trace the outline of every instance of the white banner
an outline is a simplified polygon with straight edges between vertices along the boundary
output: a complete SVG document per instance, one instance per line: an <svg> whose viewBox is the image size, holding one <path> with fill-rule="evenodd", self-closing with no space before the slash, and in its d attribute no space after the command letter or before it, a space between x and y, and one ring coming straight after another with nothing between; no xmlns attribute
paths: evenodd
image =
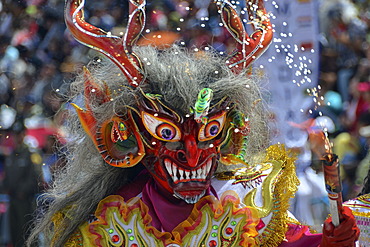
<svg viewBox="0 0 370 247"><path fill-rule="evenodd" d="M273 42L262 57L255 63L262 66L268 77L268 88L271 93L269 101L273 114L272 121L276 122L276 138L273 142L279 142L284 143L289 147L301 147L307 141L307 137L306 133L296 128L291 127L288 123L289 121L299 123L307 120L307 113L314 104L316 97L312 96L312 91L308 92L307 89L317 88L318 83L319 61L319 46L318 39L319 35L318 24L318 0L281 0L273 1L269 0L265 3L267 9L272 15L271 21L275 30Z"/></svg>

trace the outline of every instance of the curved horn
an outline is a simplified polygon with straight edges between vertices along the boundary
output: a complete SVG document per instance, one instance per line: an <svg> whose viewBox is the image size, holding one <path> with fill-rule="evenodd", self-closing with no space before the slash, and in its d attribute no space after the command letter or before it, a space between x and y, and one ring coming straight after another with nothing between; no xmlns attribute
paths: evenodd
<svg viewBox="0 0 370 247"><path fill-rule="evenodd" d="M249 36L244 27L242 21L231 3L226 0L217 2L222 21L225 26L231 35L233 36L237 43L236 47L237 51L227 62L234 73L239 73L250 65L252 61L257 59L268 47L272 40L273 32L270 20L263 3L264 0L247 0L246 2L249 19L253 27L253 33Z"/></svg>
<svg viewBox="0 0 370 247"><path fill-rule="evenodd" d="M112 35L88 23L84 19L84 13L83 9L85 0L66 0L65 16L66 24L76 40L89 47L97 50L106 56L116 64L127 78L131 86L136 87L145 80L142 73L143 69L141 62L131 49L137 40L143 29L145 24L145 0L129 0L130 6L130 11L129 20L125 34L123 38Z"/></svg>

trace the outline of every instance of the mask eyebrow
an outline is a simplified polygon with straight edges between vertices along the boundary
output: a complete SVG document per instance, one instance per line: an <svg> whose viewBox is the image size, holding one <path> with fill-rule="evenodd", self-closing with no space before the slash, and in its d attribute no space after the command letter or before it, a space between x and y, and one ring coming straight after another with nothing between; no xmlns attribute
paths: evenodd
<svg viewBox="0 0 370 247"><path fill-rule="evenodd" d="M167 142L165 145L167 149L174 151L176 150L183 149L184 146L182 142Z"/></svg>
<svg viewBox="0 0 370 247"><path fill-rule="evenodd" d="M158 94L155 94L145 93L141 91L143 96L139 101L139 108L147 112L151 112L153 115L157 113L158 114L163 116L163 115L167 116L164 118L172 118L172 121L180 123L182 120L181 116L174 110L172 109L164 103L162 101L163 96Z"/></svg>
<svg viewBox="0 0 370 247"><path fill-rule="evenodd" d="M214 142L211 140L207 140L209 141L200 142L199 141L197 145L199 149L204 149L202 150L210 148L212 143Z"/></svg>

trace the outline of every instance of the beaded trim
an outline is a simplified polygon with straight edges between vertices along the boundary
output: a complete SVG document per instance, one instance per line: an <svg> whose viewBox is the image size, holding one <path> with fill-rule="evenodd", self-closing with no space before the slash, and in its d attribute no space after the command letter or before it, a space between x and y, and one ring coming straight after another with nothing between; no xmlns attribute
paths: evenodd
<svg viewBox="0 0 370 247"><path fill-rule="evenodd" d="M68 240L64 246L67 247L76 247L83 246L83 237L80 231L78 229Z"/></svg>
<svg viewBox="0 0 370 247"><path fill-rule="evenodd" d="M350 201L345 203L345 207L346 206L353 208L362 208L370 211L370 194L367 194L360 196Z"/></svg>
<svg viewBox="0 0 370 247"><path fill-rule="evenodd" d="M352 211L352 212L356 219L357 226L358 226L360 230L360 234L358 242L361 247L366 246L370 246L370 194L365 194L347 202L343 205L349 207Z"/></svg>

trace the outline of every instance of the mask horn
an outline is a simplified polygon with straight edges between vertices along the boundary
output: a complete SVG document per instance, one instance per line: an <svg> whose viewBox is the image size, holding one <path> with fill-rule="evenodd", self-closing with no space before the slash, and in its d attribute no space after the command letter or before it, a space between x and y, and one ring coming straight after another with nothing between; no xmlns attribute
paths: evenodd
<svg viewBox="0 0 370 247"><path fill-rule="evenodd" d="M236 41L236 53L230 58L227 61L229 68L235 73L239 73L246 68L264 52L272 41L273 32L270 20L263 3L264 0L246 0L246 6L249 19L249 23L251 23L253 28L253 33L249 36L244 27L243 22L237 13L233 5L226 0L216 2L224 25Z"/></svg>
<svg viewBox="0 0 370 247"><path fill-rule="evenodd" d="M84 45L99 51L115 63L120 69L128 80L131 86L136 87L140 85L144 80L142 63L131 49L141 34L145 24L145 0L129 0L129 20L126 31L123 37L114 36L112 34L94 26L88 23L84 19L84 11L83 9L85 0L66 0L65 15L66 25L75 38L77 40Z"/></svg>

